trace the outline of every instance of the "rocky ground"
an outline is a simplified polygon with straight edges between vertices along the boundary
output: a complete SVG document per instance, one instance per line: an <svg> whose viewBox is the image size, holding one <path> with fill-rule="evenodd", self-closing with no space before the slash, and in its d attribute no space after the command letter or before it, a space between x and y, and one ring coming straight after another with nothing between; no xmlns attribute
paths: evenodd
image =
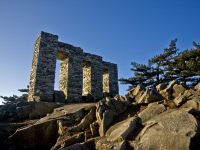
<svg viewBox="0 0 200 150"><path fill-rule="evenodd" d="M130 149L141 150L196 150L200 149L200 127L199 123L200 119L200 83L192 90L174 80L168 84L163 84L157 85L155 89L148 89L139 85L135 88L129 91L127 95L123 96L117 96L113 98L107 97L96 103L92 103L70 104L66 105L62 104L41 102L35 103L27 103L23 102L19 103L0 107L0 149L18 150L25 149L35 149L68 150L88 150L93 149L104 150L126 150Z"/></svg>

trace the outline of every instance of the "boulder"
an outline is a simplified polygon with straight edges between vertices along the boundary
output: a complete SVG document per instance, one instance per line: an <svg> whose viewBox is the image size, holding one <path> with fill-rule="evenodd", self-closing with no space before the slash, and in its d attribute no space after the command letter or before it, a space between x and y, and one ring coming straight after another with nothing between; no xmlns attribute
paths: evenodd
<svg viewBox="0 0 200 150"><path fill-rule="evenodd" d="M116 142L109 142L104 139L100 139L102 140L97 141L96 146L96 150L127 150L127 142L126 141Z"/></svg>
<svg viewBox="0 0 200 150"><path fill-rule="evenodd" d="M58 132L60 136L64 135L65 133L65 128L74 124L76 121L73 119L67 118L69 119L61 119L57 120L58 128Z"/></svg>
<svg viewBox="0 0 200 150"><path fill-rule="evenodd" d="M94 121L91 125L90 123L90 128L92 135L93 136L97 136L99 132L98 133L99 125L97 121L95 123Z"/></svg>
<svg viewBox="0 0 200 150"><path fill-rule="evenodd" d="M176 82L178 81L174 80L172 81L171 81L167 87L163 90L162 89L159 93L167 100L170 100L172 98L173 90L173 86L178 83Z"/></svg>
<svg viewBox="0 0 200 150"><path fill-rule="evenodd" d="M100 136L104 136L107 130L110 126L114 119L117 115L117 113L115 111L111 110L106 110L103 114L102 120L98 120L99 126L99 132Z"/></svg>
<svg viewBox="0 0 200 150"><path fill-rule="evenodd" d="M94 107L92 107L88 114L82 119L80 123L71 129L73 131L82 131L86 129L86 128L90 126L90 124L94 122L96 118L95 115L96 109L95 105Z"/></svg>
<svg viewBox="0 0 200 150"><path fill-rule="evenodd" d="M34 125L30 125L22 128L17 129L15 133L9 137L9 139L17 148L22 149L35 149L40 148L42 147L47 149L52 148L50 147L54 145L58 136L58 132L57 121L55 120L51 120L53 121L49 121L41 123L35 123Z"/></svg>
<svg viewBox="0 0 200 150"><path fill-rule="evenodd" d="M160 90L159 92L166 100L170 100L176 97L181 93L185 93L183 92L187 89L181 84L180 84L175 80L174 80L169 83L169 84L164 90Z"/></svg>
<svg viewBox="0 0 200 150"><path fill-rule="evenodd" d="M63 121L59 120L57 120L58 129L58 133L59 135L63 135L64 134Z"/></svg>
<svg viewBox="0 0 200 150"><path fill-rule="evenodd" d="M25 127L17 129L15 133L9 137L9 141L10 141L19 149L39 149L43 148L45 149L49 149L55 144L58 137L63 137L66 133L64 128L73 126L76 122L81 121L82 117L84 117L87 111L95 108L95 104L93 103L88 103L86 104L76 104L66 105L62 107L58 108L55 109L54 112L40 119L36 122L29 125ZM94 111L93 115L95 118L95 110ZM38 110L42 109L42 107L41 106ZM71 143L74 144L76 143Z"/></svg>
<svg viewBox="0 0 200 150"><path fill-rule="evenodd" d="M199 83L193 88L197 91L200 92L200 83Z"/></svg>
<svg viewBox="0 0 200 150"><path fill-rule="evenodd" d="M96 112L96 117L99 124L99 132L100 136L104 136L105 134L105 133L110 126L113 121L115 117L127 110L128 105L129 104L125 101L116 100L112 98L107 98L98 102L96 106L97 107Z"/></svg>
<svg viewBox="0 0 200 150"><path fill-rule="evenodd" d="M154 89L151 89L147 88L145 92L143 94L138 101L135 102L140 103L150 103L158 101L161 101L163 99L161 95Z"/></svg>
<svg viewBox="0 0 200 150"><path fill-rule="evenodd" d="M128 97L126 96L118 95L114 97L115 100L124 101L128 101Z"/></svg>
<svg viewBox="0 0 200 150"><path fill-rule="evenodd" d="M107 141L112 142L127 140L127 139L136 129L139 123L140 119L137 117L133 117L129 118L112 126L106 133Z"/></svg>
<svg viewBox="0 0 200 150"><path fill-rule="evenodd" d="M23 124L11 123L0 123L0 138L1 136L0 141L0 149L5 149L9 148L5 145L7 143L5 143L7 138L11 135L19 128L23 126Z"/></svg>
<svg viewBox="0 0 200 150"><path fill-rule="evenodd" d="M161 83L156 86L156 90L159 92L163 90L167 87L167 84L165 83Z"/></svg>
<svg viewBox="0 0 200 150"><path fill-rule="evenodd" d="M179 106L183 103L187 101L187 97L181 94L178 96L173 100L176 106Z"/></svg>
<svg viewBox="0 0 200 150"><path fill-rule="evenodd" d="M180 107L184 108L192 108L198 110L200 110L200 101L190 100L188 101Z"/></svg>
<svg viewBox="0 0 200 150"><path fill-rule="evenodd" d="M194 89L188 89L190 90L186 90L183 95L189 100L193 99L200 100L200 92L196 91L192 90Z"/></svg>
<svg viewBox="0 0 200 150"><path fill-rule="evenodd" d="M200 101L200 93L191 89L188 90L187 89L184 93L180 93L179 96L177 96L174 100L174 104L175 102L176 106L180 106L181 105L189 100Z"/></svg>
<svg viewBox="0 0 200 150"><path fill-rule="evenodd" d="M54 109L63 105L63 104L52 102L32 102L32 110L30 114L29 113L29 117L32 119L39 118L46 116L48 113L52 113Z"/></svg>
<svg viewBox="0 0 200 150"><path fill-rule="evenodd" d="M67 147L62 148L61 150L88 150L95 149L95 141L98 139L96 138L92 138L90 139L85 142L81 143L77 143Z"/></svg>
<svg viewBox="0 0 200 150"><path fill-rule="evenodd" d="M136 101L138 101L140 97L141 97L145 90L145 88L141 85L137 85L135 88L131 89L128 93L128 97L129 97L135 100Z"/></svg>
<svg viewBox="0 0 200 150"><path fill-rule="evenodd" d="M55 150L62 149L66 147L70 146L74 144L79 143L84 141L85 137L84 134L85 136L84 132L80 132L82 133L78 133L72 136L60 136L57 141L55 145L51 148L51 150Z"/></svg>
<svg viewBox="0 0 200 150"><path fill-rule="evenodd" d="M172 97L175 98L181 94L183 94L186 90L185 86L182 84L175 84L173 87L173 92Z"/></svg>
<svg viewBox="0 0 200 150"><path fill-rule="evenodd" d="M142 111L138 114L138 118L139 116L143 124L150 119L165 111L166 109L164 105L162 104L153 103L149 104L147 108Z"/></svg>
<svg viewBox="0 0 200 150"><path fill-rule="evenodd" d="M72 145L59 149L62 150L90 150L89 146L88 148L87 145L84 143L77 143Z"/></svg>
<svg viewBox="0 0 200 150"><path fill-rule="evenodd" d="M146 122L145 126L139 134L136 140L134 145L134 149L139 150L152 150L150 149L157 150L163 149L170 150L189 150L199 139L199 134L198 122L194 116L190 113L194 113L194 110L190 108L189 109L183 108L182 109L176 110L169 110L162 113L161 114L154 117L148 121ZM196 148L200 145L198 144L197 143Z"/></svg>

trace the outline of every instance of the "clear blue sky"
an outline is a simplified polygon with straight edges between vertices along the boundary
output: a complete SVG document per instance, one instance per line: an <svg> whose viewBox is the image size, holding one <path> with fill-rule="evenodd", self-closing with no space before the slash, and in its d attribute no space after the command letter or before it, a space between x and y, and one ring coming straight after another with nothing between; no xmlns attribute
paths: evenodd
<svg viewBox="0 0 200 150"><path fill-rule="evenodd" d="M141 63L145 63L147 59L161 52L168 44L171 39L178 38L178 44L179 48L190 48L192 45L192 41L200 42L200 0L110 0L35 0L1 0L0 3L0 89L0 95L6 95L19 94L16 89L25 88L27 84L28 86L32 60L34 42L39 32L44 31L59 35L59 40L83 48L86 52L93 53L103 56L104 60L114 62L118 64L119 73L119 77L128 77L132 75L130 69L132 60ZM124 94L127 87L120 85L120 93Z"/></svg>

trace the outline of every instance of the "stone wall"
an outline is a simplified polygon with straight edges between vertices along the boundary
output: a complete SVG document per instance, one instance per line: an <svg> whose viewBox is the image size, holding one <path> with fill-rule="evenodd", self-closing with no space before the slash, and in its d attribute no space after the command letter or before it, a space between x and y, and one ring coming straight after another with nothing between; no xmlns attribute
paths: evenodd
<svg viewBox="0 0 200 150"><path fill-rule="evenodd" d="M117 65L112 63L103 61L101 56L96 55L83 52L81 48L77 47L58 41L58 37L59 36L44 32L41 32L39 36L36 41L32 63L32 67L30 79L29 90L29 94L28 101L56 101L55 96L54 86L55 78L56 60L61 60L60 72L60 76L59 87L61 92L66 96L63 98L69 102L82 102L82 96L92 95L95 100L101 99L105 91L112 95L118 94L118 78ZM103 73L106 68L107 72L106 77L110 79L103 80ZM106 87L106 91L103 87L105 83L110 85Z"/></svg>
<svg viewBox="0 0 200 150"><path fill-rule="evenodd" d="M117 65L112 63L103 61L102 63L103 67L103 68L108 70L109 82L109 94L114 96L118 94L119 89L118 88L118 72Z"/></svg>
<svg viewBox="0 0 200 150"><path fill-rule="evenodd" d="M103 72L103 93L109 93L109 74L108 69L104 69Z"/></svg>
<svg viewBox="0 0 200 150"><path fill-rule="evenodd" d="M88 96L86 95L91 94L91 66L90 62L86 61L84 61L83 64L83 82L82 95L84 96Z"/></svg>

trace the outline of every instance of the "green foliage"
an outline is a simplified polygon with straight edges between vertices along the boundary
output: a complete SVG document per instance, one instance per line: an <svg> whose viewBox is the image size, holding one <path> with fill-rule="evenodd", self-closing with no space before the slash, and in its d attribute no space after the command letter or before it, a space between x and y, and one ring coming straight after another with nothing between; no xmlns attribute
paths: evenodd
<svg viewBox="0 0 200 150"><path fill-rule="evenodd" d="M2 103L5 105L8 104L12 104L22 101L27 101L28 94L26 93L28 93L28 89L20 89L17 91L24 92L27 94L23 94L20 96L15 95L11 96L7 97L9 96L0 96L1 99L2 97L3 101Z"/></svg>
<svg viewBox="0 0 200 150"><path fill-rule="evenodd" d="M194 85L198 83L200 78L199 76L200 74L200 45L194 42L193 41L194 48L189 50L188 49L183 51L174 59L174 63L170 65L174 66L173 70L171 71L172 73L172 75L176 76L177 80L186 83L184 84L189 83L192 85Z"/></svg>
<svg viewBox="0 0 200 150"><path fill-rule="evenodd" d="M149 63L152 64L153 68L153 71L156 76L155 75L156 84L163 83L161 82L166 82L172 80L173 78L170 74L169 72L171 69L170 63L171 65L174 61L174 59L177 55L178 50L176 46L177 39L171 40L169 47L164 49L163 53L160 54L155 56L154 57L149 59Z"/></svg>
<svg viewBox="0 0 200 150"><path fill-rule="evenodd" d="M152 76L152 68L149 66L143 64L139 64L135 62L132 62L131 64L132 66L131 71L135 72L134 73L134 76L130 78L126 79L122 78L118 80L123 84L131 84L130 88L137 86L137 85L142 83L144 86L148 86L153 84L154 80L151 80Z"/></svg>
<svg viewBox="0 0 200 150"><path fill-rule="evenodd" d="M0 96L1 99L2 97L3 101L2 103L5 105L8 104L12 104L22 101L27 101L27 94L23 94L22 96L17 96L15 95L7 97L9 96Z"/></svg>
<svg viewBox="0 0 200 150"><path fill-rule="evenodd" d="M200 81L200 44L195 42L193 42L194 48L188 50L184 50L180 52L176 45L177 39L175 39L170 41L169 47L164 49L162 53L153 57L148 60L148 65L143 64L139 64L135 62L134 62L130 65L132 65L131 71L133 71L133 77L127 78L129 79L121 78L119 81L123 84L128 84L132 85L129 87L134 87L138 84L143 84L145 87L150 86L148 87L154 86L160 83L167 82L171 81L175 79L188 85L192 86L196 84Z"/></svg>

